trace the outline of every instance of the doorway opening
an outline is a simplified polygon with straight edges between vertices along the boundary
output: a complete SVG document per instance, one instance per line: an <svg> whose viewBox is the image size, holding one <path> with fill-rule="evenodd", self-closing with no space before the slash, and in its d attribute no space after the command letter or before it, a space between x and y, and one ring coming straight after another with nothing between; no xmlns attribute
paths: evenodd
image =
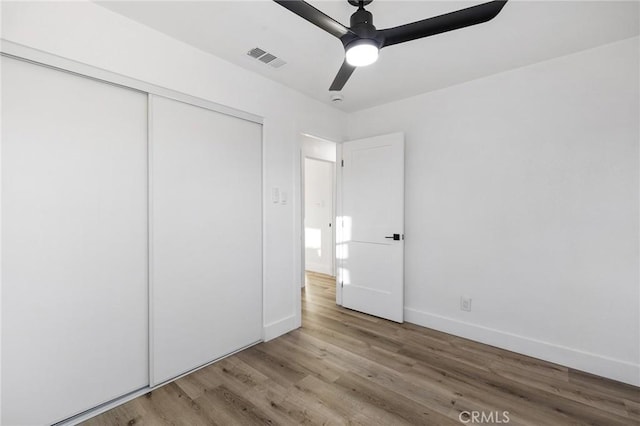
<svg viewBox="0 0 640 426"><path fill-rule="evenodd" d="M333 278L336 274L335 250L336 184L336 143L308 135L303 135L301 147L301 210L302 222L301 285L303 289L307 283L307 273L322 277Z"/></svg>

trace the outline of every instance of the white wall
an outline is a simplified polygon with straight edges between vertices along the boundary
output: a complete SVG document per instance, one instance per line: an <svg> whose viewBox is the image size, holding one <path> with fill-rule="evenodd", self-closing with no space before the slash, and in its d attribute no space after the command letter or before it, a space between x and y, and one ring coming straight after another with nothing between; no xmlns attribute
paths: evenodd
<svg viewBox="0 0 640 426"><path fill-rule="evenodd" d="M6 40L110 71L252 113L264 117L264 183L266 195L273 186L291 195L291 201L286 204L265 203L265 233L264 238L265 272L264 315L266 339L270 339L299 325L300 319L298 273L300 255L298 227L295 223L297 198L299 191L299 138L301 133L310 133L330 139L341 140L346 128L346 114L249 71L243 69L89 2L2 2L2 38Z"/></svg>
<svg viewBox="0 0 640 426"><path fill-rule="evenodd" d="M356 113L349 116L349 139L397 131L406 133L406 205L405 314L408 321L634 384L640 384L639 208L638 162L639 120L639 43L637 37ZM461 296L473 297L472 312L462 312L459 307Z"/></svg>

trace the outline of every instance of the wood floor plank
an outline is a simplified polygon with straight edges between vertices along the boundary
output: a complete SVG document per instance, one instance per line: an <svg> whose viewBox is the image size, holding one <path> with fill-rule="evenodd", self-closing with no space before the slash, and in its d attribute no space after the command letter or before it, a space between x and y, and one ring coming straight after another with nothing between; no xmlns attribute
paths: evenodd
<svg viewBox="0 0 640 426"><path fill-rule="evenodd" d="M265 351L286 361L291 364L295 364L298 368L327 382L333 382L339 378L343 371L323 361L323 354L318 355L308 350L303 346L299 346L295 345L288 340L282 339L276 344L269 346L265 346Z"/></svg>
<svg viewBox="0 0 640 426"><path fill-rule="evenodd" d="M315 273L307 273L307 285L302 291L303 327L271 341L249 348L84 422L88 426L137 425L209 426L218 425L431 425L460 425L462 417L474 412L498 415L508 410L509 425L539 426L544 425L640 425L640 388L620 383L519 354L407 323L399 324L335 306L335 278Z"/></svg>
<svg viewBox="0 0 640 426"><path fill-rule="evenodd" d="M269 378L284 386L290 385L291 383L295 383L307 376L306 372L300 368L271 355L260 348L260 346L255 346L239 353L235 355L240 359L253 367Z"/></svg>
<svg viewBox="0 0 640 426"><path fill-rule="evenodd" d="M491 367L490 370L504 379L519 383L525 386L532 388L578 402L596 407L601 410L614 414L624 416L628 410L623 399L613 397L603 392L578 386L568 381L554 379L543 376L537 376L529 374L508 364L499 362L495 362Z"/></svg>
<svg viewBox="0 0 640 426"><path fill-rule="evenodd" d="M599 390L617 397L640 403L640 388L630 385L609 380L605 380L598 376L584 372L575 370L569 370L569 381L577 385Z"/></svg>
<svg viewBox="0 0 640 426"><path fill-rule="evenodd" d="M624 400L625 407L627 412L627 416L632 419L637 420L637 422L640 426L640 403L633 401L628 400Z"/></svg>
<svg viewBox="0 0 640 426"><path fill-rule="evenodd" d="M231 390L224 385L219 386L206 392L195 401L209 417L214 419L224 425L234 424L239 425L272 425L276 423L269 415L265 413L250 401L237 393Z"/></svg>
<svg viewBox="0 0 640 426"><path fill-rule="evenodd" d="M626 420L617 415L605 412L594 407L576 402L566 398L559 398L555 395L532 387L504 379L498 375L478 369L473 369L462 364L455 366L449 366L418 364L422 367L414 376L418 376L428 370L434 370L447 379L457 382L459 391L464 397L470 397L487 405L492 404L500 409L519 413L524 417L535 418L539 424L569 424L572 419L581 424L599 424L616 425L625 424Z"/></svg>
<svg viewBox="0 0 640 426"><path fill-rule="evenodd" d="M214 425L218 424L215 419L210 417L201 410L201 406L195 401L190 398L174 383L168 383L162 387L151 392L142 397L138 398L140 404L147 413L152 413L153 419L149 424L168 425ZM175 413L180 413L180 417L176 417Z"/></svg>
<svg viewBox="0 0 640 426"><path fill-rule="evenodd" d="M395 392L387 387L380 386L376 383L371 381L356 374L351 373L344 375L334 383L347 390L349 394L366 404L380 408L409 424L415 425L428 424L448 425L459 424L453 419L451 419L437 411L430 409L426 406ZM400 422L396 420L391 424L396 424Z"/></svg>
<svg viewBox="0 0 640 426"><path fill-rule="evenodd" d="M339 424L343 424L343 419L327 408L318 401L309 400L308 398L301 397L301 393L293 386L285 388L273 381L268 381L247 392L244 396L271 416L278 424L311 424L309 425Z"/></svg>
<svg viewBox="0 0 640 426"><path fill-rule="evenodd" d="M332 384L328 384L317 378L310 376L296 384L296 388L306 395L311 395L318 399L345 420L347 424L351 423L367 425L403 425L407 424L393 414L353 396L343 388Z"/></svg>

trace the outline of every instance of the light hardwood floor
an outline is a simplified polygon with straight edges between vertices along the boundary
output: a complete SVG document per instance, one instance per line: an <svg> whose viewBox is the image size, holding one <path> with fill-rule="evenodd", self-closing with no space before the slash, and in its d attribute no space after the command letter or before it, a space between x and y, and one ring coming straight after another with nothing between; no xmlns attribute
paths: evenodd
<svg viewBox="0 0 640 426"><path fill-rule="evenodd" d="M308 273L309 283L303 293L303 327L277 339L252 347L85 422L86 426L109 425L194 425L319 424L406 425L461 425L460 414L478 412L476 420L484 413L485 424L504 424L508 418L510 425L640 425L640 389L549 363L410 324L398 324L337 307L333 279L319 274ZM469 425L474 419L463 418ZM494 423L486 422L491 415Z"/></svg>

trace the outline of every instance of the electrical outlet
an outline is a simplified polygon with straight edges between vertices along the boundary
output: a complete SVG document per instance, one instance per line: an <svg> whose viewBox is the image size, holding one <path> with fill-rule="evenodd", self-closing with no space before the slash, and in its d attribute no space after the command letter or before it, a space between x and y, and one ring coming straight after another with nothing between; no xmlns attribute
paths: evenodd
<svg viewBox="0 0 640 426"><path fill-rule="evenodd" d="M470 312L472 309L472 299L468 297L461 297L460 300L460 308L462 311L466 311Z"/></svg>

